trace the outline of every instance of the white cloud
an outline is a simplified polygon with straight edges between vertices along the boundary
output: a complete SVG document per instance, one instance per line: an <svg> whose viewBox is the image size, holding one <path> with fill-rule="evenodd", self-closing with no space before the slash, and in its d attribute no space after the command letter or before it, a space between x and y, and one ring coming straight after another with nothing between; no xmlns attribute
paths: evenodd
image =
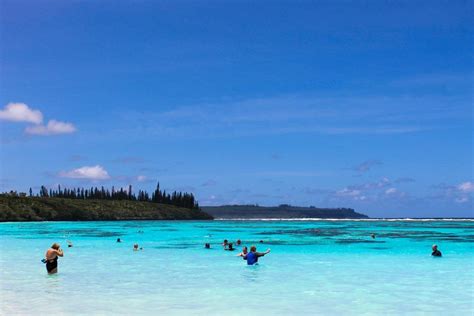
<svg viewBox="0 0 474 316"><path fill-rule="evenodd" d="M464 193L474 192L474 183L469 181L467 182L461 183L461 184L457 186L458 190Z"/></svg>
<svg viewBox="0 0 474 316"><path fill-rule="evenodd" d="M388 195L397 193L399 191L395 188L390 188L386 190L385 193L386 194Z"/></svg>
<svg viewBox="0 0 474 316"><path fill-rule="evenodd" d="M46 136L50 135L67 134L72 133L76 131L76 127L71 123L58 121L54 120L50 120L47 125L42 125L30 126L25 129L25 132L29 134Z"/></svg>
<svg viewBox="0 0 474 316"><path fill-rule="evenodd" d="M33 110L27 105L23 103L8 103L3 110L0 111L0 120L4 120L18 122L27 122L36 124L40 124L43 120L43 114L38 110Z"/></svg>
<svg viewBox="0 0 474 316"><path fill-rule="evenodd" d="M108 173L100 164L95 166L86 166L68 171L64 171L59 173L60 177L77 179L100 180L105 180L110 178Z"/></svg>
<svg viewBox="0 0 474 316"><path fill-rule="evenodd" d="M136 177L136 180L139 182L143 182L147 180L147 177L143 175L140 175Z"/></svg>

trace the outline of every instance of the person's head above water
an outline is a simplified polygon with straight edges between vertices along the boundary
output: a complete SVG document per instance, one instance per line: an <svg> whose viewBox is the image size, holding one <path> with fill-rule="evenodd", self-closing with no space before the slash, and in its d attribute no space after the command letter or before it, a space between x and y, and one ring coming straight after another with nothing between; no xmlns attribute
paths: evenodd
<svg viewBox="0 0 474 316"><path fill-rule="evenodd" d="M435 251L437 250L438 246L435 244L432 245L432 250Z"/></svg>
<svg viewBox="0 0 474 316"><path fill-rule="evenodd" d="M256 246L251 246L250 249L251 252L256 252Z"/></svg>
<svg viewBox="0 0 474 316"><path fill-rule="evenodd" d="M51 247L52 249L59 250L60 249L60 245L57 243L53 243Z"/></svg>
<svg viewBox="0 0 474 316"><path fill-rule="evenodd" d="M245 245L242 250L242 251L244 254L248 253L248 249Z"/></svg>

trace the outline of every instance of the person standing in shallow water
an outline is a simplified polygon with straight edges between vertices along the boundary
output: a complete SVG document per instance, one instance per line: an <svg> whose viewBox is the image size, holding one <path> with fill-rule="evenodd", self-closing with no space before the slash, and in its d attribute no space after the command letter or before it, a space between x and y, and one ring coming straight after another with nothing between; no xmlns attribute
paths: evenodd
<svg viewBox="0 0 474 316"><path fill-rule="evenodd" d="M63 252L60 248L60 246L58 243L54 243L51 247L51 248L47 250L45 256L46 264L46 268L48 273L51 274L57 273L58 259L58 257L63 257L64 253Z"/></svg>
<svg viewBox="0 0 474 316"><path fill-rule="evenodd" d="M432 247L432 253L431 255L435 257L442 257L442 253L439 251L437 247L438 247L435 243Z"/></svg>
<svg viewBox="0 0 474 316"><path fill-rule="evenodd" d="M268 250L264 252L257 252L255 246L251 246L250 251L250 252L243 256L243 259L246 260L248 265L253 265L258 263L258 258L264 256L270 252L270 249L266 249Z"/></svg>
<svg viewBox="0 0 474 316"><path fill-rule="evenodd" d="M248 254L248 250L246 246L244 246L241 253L240 252L237 256L245 258L244 257Z"/></svg>

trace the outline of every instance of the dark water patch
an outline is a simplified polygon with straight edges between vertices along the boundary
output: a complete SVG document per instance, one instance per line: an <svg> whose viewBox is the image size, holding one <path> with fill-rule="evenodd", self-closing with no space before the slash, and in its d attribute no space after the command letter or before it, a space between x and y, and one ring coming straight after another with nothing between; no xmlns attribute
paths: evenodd
<svg viewBox="0 0 474 316"><path fill-rule="evenodd" d="M311 236L332 237L336 236L345 235L349 232L338 229L332 228L308 228L310 229L290 230L284 230L268 231L257 233L257 235L294 235L298 236L303 235Z"/></svg>
<svg viewBox="0 0 474 316"><path fill-rule="evenodd" d="M246 231L241 230L225 229L211 229L207 231L212 232L217 232L234 233L246 233Z"/></svg>
<svg viewBox="0 0 474 316"><path fill-rule="evenodd" d="M153 229L150 231L159 232L166 232L179 231L179 229L170 228L167 228L163 229Z"/></svg>
<svg viewBox="0 0 474 316"><path fill-rule="evenodd" d="M335 243L342 244L352 244L369 243L385 243L385 241L363 240L365 239L339 239L335 241Z"/></svg>
<svg viewBox="0 0 474 316"><path fill-rule="evenodd" d="M124 233L116 232L95 232L97 233L81 234L77 234L77 236L82 237L100 237L98 238L105 237L118 237L126 235Z"/></svg>
<svg viewBox="0 0 474 316"><path fill-rule="evenodd" d="M185 243L181 244L175 244L163 245L151 247L151 248L158 249L188 249L192 248L201 247L201 245L194 244L188 244ZM203 245L202 248L204 248Z"/></svg>
<svg viewBox="0 0 474 316"><path fill-rule="evenodd" d="M387 247L369 247L370 249L379 250L387 250L391 248Z"/></svg>
<svg viewBox="0 0 474 316"><path fill-rule="evenodd" d="M188 249L191 247L179 246L156 246L151 248L155 249Z"/></svg>
<svg viewBox="0 0 474 316"><path fill-rule="evenodd" d="M256 246L260 245L260 247L264 247L265 245L270 246L276 245L295 246L301 246L320 245L323 243L316 241L271 241L267 242L263 243L265 244L255 243L248 243Z"/></svg>

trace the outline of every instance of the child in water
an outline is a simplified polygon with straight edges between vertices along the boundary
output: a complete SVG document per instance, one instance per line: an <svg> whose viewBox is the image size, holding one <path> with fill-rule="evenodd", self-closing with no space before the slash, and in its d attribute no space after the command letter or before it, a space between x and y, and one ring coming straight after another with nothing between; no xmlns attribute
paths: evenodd
<svg viewBox="0 0 474 316"><path fill-rule="evenodd" d="M246 256L248 252L248 248L245 246L244 246L241 253L240 253L236 256L242 257Z"/></svg>

